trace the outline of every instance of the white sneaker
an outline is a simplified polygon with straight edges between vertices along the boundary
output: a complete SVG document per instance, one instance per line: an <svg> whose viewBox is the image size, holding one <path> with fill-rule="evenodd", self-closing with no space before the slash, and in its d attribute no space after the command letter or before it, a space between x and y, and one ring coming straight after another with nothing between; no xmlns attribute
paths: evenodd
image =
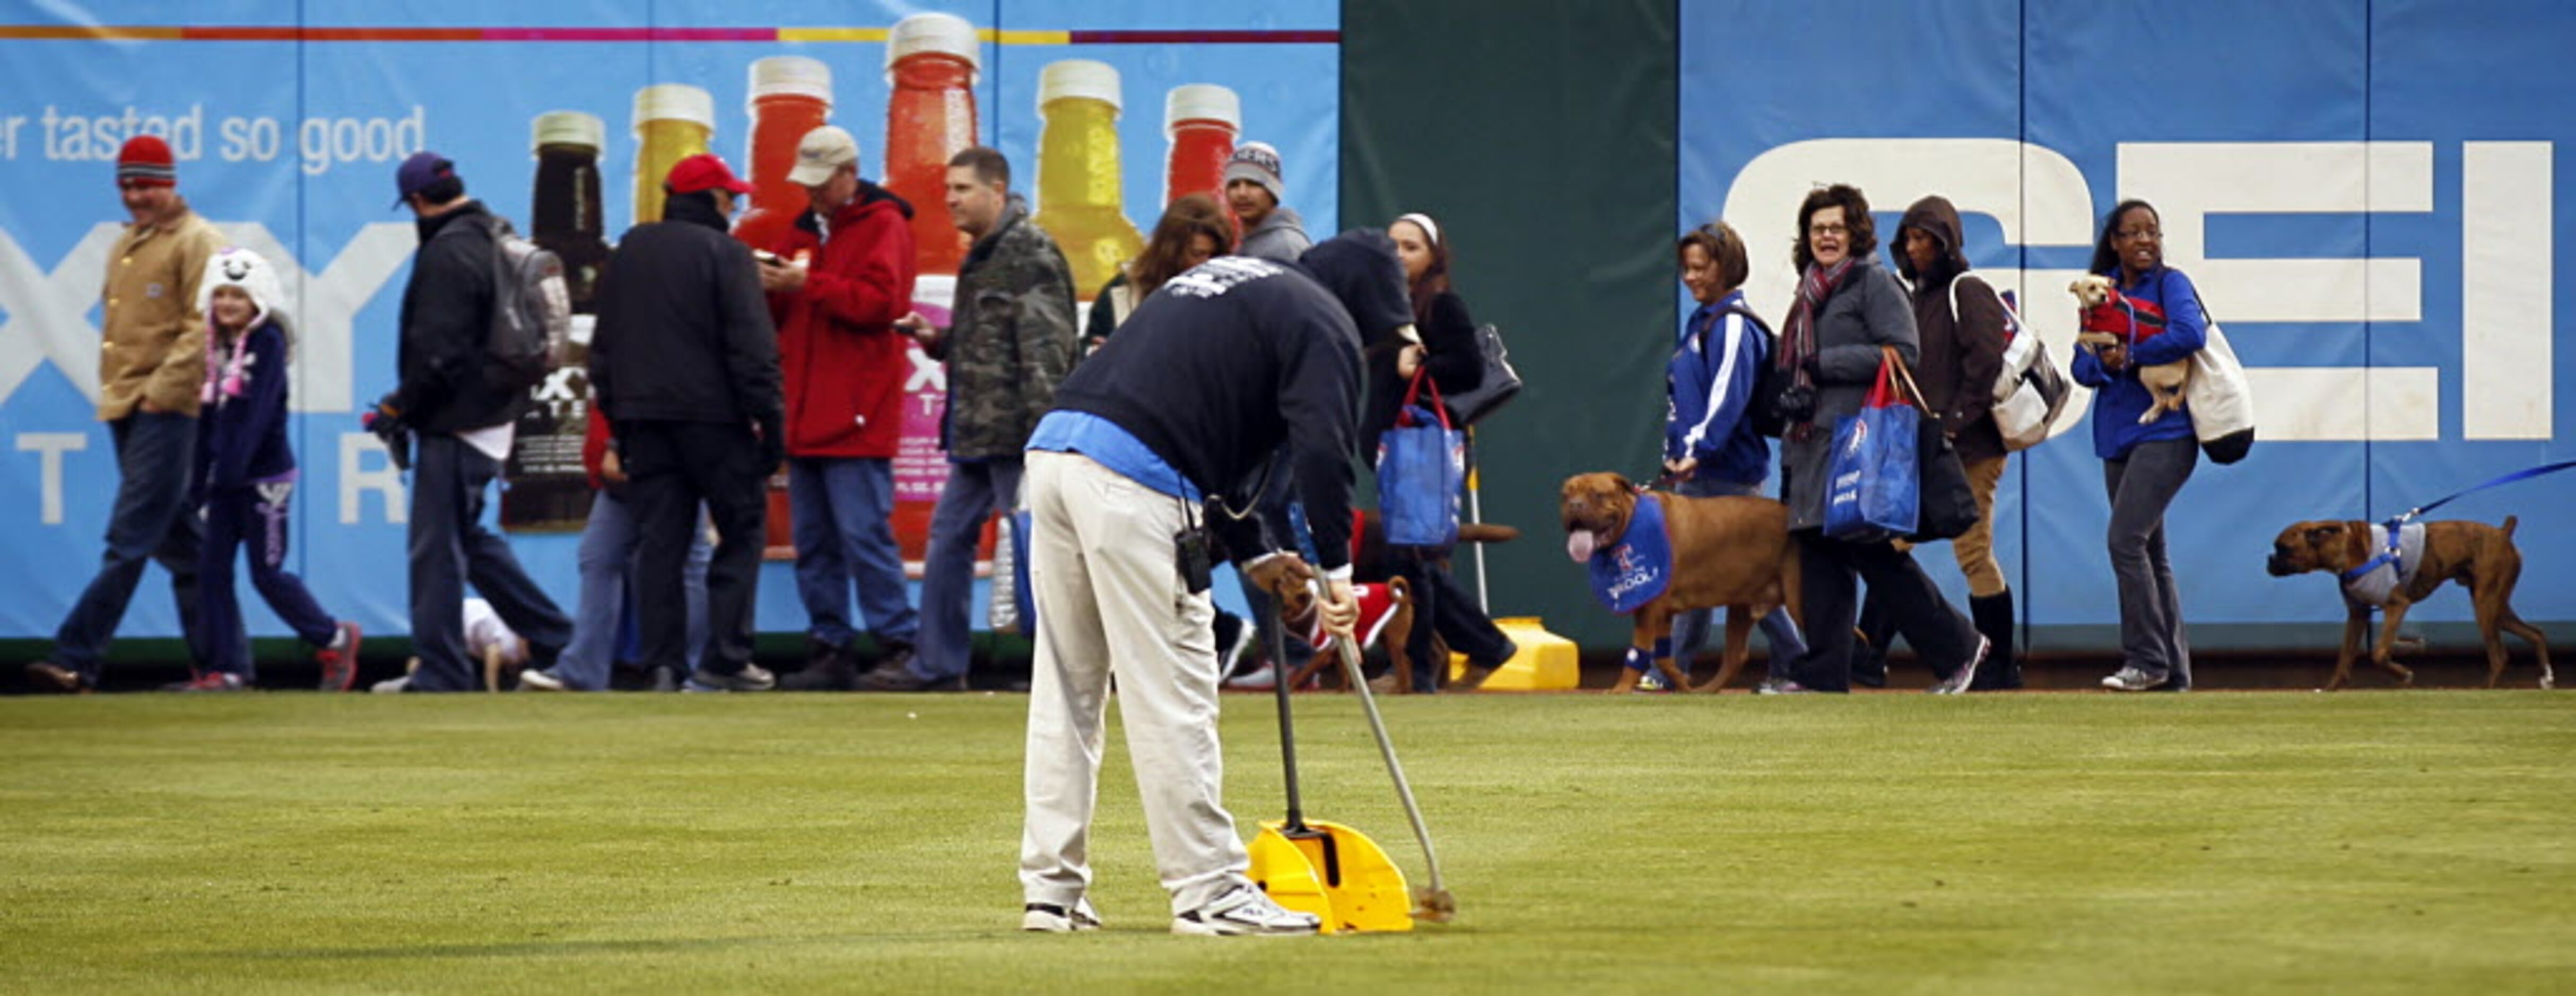
<svg viewBox="0 0 2576 996"><path fill-rule="evenodd" d="M530 669L522 671L519 677L518 690L526 691L563 692L569 687L559 678L542 669Z"/></svg>
<svg viewBox="0 0 2576 996"><path fill-rule="evenodd" d="M410 680L410 675L379 681L370 686L371 693L400 693L406 691Z"/></svg>
<svg viewBox="0 0 2576 996"><path fill-rule="evenodd" d="M2169 679L2164 677L2152 676L2137 668L2124 666L2118 671L2102 679L2102 685L2107 688L2120 691L2147 691L2165 685Z"/></svg>
<svg viewBox="0 0 2576 996"><path fill-rule="evenodd" d="M1070 909L1058 905L1034 902L1026 904L1021 929L1028 932L1065 933L1100 929L1104 924L1086 898L1078 899Z"/></svg>
<svg viewBox="0 0 2576 996"><path fill-rule="evenodd" d="M1278 679L1278 672L1275 665L1266 663L1259 668L1241 675L1227 679L1223 683L1224 687L1239 690L1271 690Z"/></svg>
<svg viewBox="0 0 2576 996"><path fill-rule="evenodd" d="M1286 910L1256 888L1242 885L1200 908L1174 917L1171 933L1188 936L1307 936L1319 933L1320 920L1312 914Z"/></svg>

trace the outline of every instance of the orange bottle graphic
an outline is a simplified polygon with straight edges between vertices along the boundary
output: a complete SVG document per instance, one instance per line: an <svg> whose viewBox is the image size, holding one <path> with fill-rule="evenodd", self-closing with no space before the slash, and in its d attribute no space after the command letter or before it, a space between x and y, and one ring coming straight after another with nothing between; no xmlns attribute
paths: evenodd
<svg viewBox="0 0 2576 996"><path fill-rule="evenodd" d="M671 167L685 157L709 152L716 122L712 97L702 88L680 84L658 84L639 89L633 101L634 129L638 144L635 162L633 223L640 224L660 220L664 202L663 186Z"/></svg>
<svg viewBox="0 0 2576 996"><path fill-rule="evenodd" d="M888 107L884 186L914 207L912 226L920 274L956 274L965 253L966 237L955 228L945 202L946 162L957 152L977 144L977 111L972 89L980 66L977 31L966 20L949 14L923 13L902 18L890 32L885 64L891 90Z"/></svg>
<svg viewBox="0 0 2576 996"><path fill-rule="evenodd" d="M1119 265L1141 253L1144 238L1123 213L1122 170L1116 125L1121 107L1120 77L1114 67L1092 60L1063 60L1046 65L1040 73L1039 101L1042 120L1037 167L1038 206L1035 222L1057 242L1069 265L1078 295L1091 296L1116 273Z"/></svg>
<svg viewBox="0 0 2576 996"><path fill-rule="evenodd" d="M1171 89L1166 98L1165 128L1170 144L1163 204L1167 205L1185 194L1204 193L1223 204L1223 169L1241 131L1240 104L1236 91L1215 84L1187 84Z"/></svg>
<svg viewBox="0 0 2576 996"><path fill-rule="evenodd" d="M761 249L772 249L809 207L806 189L789 179L800 141L810 131L828 124L832 101L832 79L827 64L804 56L773 56L751 63L748 108L753 120L746 156L754 189L751 206L734 225L733 235L744 244Z"/></svg>

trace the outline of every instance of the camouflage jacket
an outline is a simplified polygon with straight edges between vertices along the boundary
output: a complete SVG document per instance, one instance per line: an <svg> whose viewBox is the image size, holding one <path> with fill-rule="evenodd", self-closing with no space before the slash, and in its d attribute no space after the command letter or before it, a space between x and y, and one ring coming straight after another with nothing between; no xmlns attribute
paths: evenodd
<svg viewBox="0 0 2576 996"><path fill-rule="evenodd" d="M948 394L941 436L952 457L963 459L1017 458L1076 358L1075 295L1068 266L1057 245L1030 220L1024 202L1014 194L994 231L976 241L960 268L950 328L934 355L946 363Z"/></svg>

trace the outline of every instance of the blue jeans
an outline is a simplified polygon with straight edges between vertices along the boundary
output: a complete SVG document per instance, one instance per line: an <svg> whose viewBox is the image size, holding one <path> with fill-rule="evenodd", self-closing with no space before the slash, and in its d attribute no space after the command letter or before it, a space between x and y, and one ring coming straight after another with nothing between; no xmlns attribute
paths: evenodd
<svg viewBox="0 0 2576 996"><path fill-rule="evenodd" d="M931 682L964 676L969 670L971 604L975 553L982 529L993 511L1009 512L1016 503L1024 463L1016 457L953 463L931 521L922 591L920 638L910 669L914 676Z"/></svg>
<svg viewBox="0 0 2576 996"><path fill-rule="evenodd" d="M576 555L581 584L571 640L550 672L569 688L580 690L606 689L624 631L623 621L633 606L629 582L638 544L636 525L628 505L604 489L596 493ZM694 669L707 632L705 577L712 548L701 529L691 544L685 571L689 666Z"/></svg>
<svg viewBox="0 0 2576 996"><path fill-rule="evenodd" d="M198 573L201 523L187 508L186 497L199 421L191 415L139 412L109 423L119 465L120 483L105 538L106 548L98 571L56 633L56 662L95 687L101 662L149 560L159 561L170 574L183 630L196 660L207 659L199 619Z"/></svg>
<svg viewBox="0 0 2576 996"><path fill-rule="evenodd" d="M255 590L297 636L316 647L326 647L337 637L338 621L321 609L301 579L283 568L288 548L288 517L294 481L261 482L244 488L217 490L208 497L204 510L201 570L201 622L208 653L206 669L237 674L247 682L255 678L254 662L247 652L247 638L234 583L233 557L237 549L246 553Z"/></svg>
<svg viewBox="0 0 2576 996"><path fill-rule="evenodd" d="M890 520L894 502L891 460L879 458L792 458L788 461L793 544L797 552L795 569L799 598L809 614L809 635L835 647L847 646L856 635L847 614L854 580L859 606L872 634L881 643L914 644L920 624L911 603Z"/></svg>
<svg viewBox="0 0 2576 996"><path fill-rule="evenodd" d="M1769 677L1783 680L1788 679L1790 663L1808 651L1799 627L1783 605L1759 619L1759 626L1769 644L1767 666ZM1717 626L1716 609L1677 614L1672 625L1675 666L1684 674L1690 673L1694 654L1705 648ZM1761 497L1759 483L1740 483L1695 477L1679 484L1676 489L1679 494L1691 497Z"/></svg>
<svg viewBox="0 0 2576 996"><path fill-rule="evenodd" d="M555 659L571 638L572 623L522 569L506 540L482 525L486 489L502 469L500 463L449 432L419 433L408 526L410 611L414 647L421 664L406 690L419 692L472 691L481 688L481 667L466 654L463 629L464 586L470 582L508 626L528 642L534 661Z"/></svg>

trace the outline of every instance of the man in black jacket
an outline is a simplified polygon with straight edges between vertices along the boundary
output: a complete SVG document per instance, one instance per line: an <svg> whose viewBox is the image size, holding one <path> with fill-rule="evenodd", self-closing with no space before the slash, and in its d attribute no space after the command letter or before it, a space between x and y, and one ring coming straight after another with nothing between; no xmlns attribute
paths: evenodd
<svg viewBox="0 0 2576 996"><path fill-rule="evenodd" d="M400 310L399 385L370 411L370 428L398 448L416 440L408 529L410 617L419 667L415 675L378 684L376 691L470 691L481 687L480 670L467 659L463 623L464 585L468 579L511 628L528 641L534 659L549 663L570 639L571 622L522 569L505 540L481 525L486 487L500 471L528 395L485 349L498 301L492 214L467 196L451 162L432 152L419 152L399 166L396 179L401 202L415 213L420 243Z"/></svg>
<svg viewBox="0 0 2576 996"><path fill-rule="evenodd" d="M1359 399L1361 333L1380 334L1411 323L1411 307L1391 240L1367 230L1328 240L1289 265L1248 257L1219 257L1172 279L1133 312L1114 338L1063 381L1027 447L1025 486L1034 526L1031 559L1038 629L1027 742L1022 875L1026 930L1060 932L1098 926L1087 900L1087 846L1105 701L1113 671L1158 867L1172 895L1174 933L1201 935L1314 934L1317 918L1277 907L1246 878L1247 854L1221 801L1216 659L1203 524L1226 533L1224 546L1249 569L1295 546L1242 514L1272 467L1288 467L1306 508L1327 584L1321 612L1328 628L1346 638L1358 614L1349 586L1353 434ZM1202 515L1203 498L1221 507ZM1284 444L1289 460L1270 459Z"/></svg>
<svg viewBox="0 0 2576 996"><path fill-rule="evenodd" d="M621 240L603 276L589 371L600 409L610 418L640 538L635 577L645 667L682 669L686 658L683 568L702 502L719 536L707 574L708 643L690 683L699 690L764 690L775 684L772 675L752 661L756 582L764 536L766 480L783 461L783 399L776 337L751 251L726 233L739 198L752 192L715 154L700 154L679 161L669 173L663 220L631 229Z"/></svg>

